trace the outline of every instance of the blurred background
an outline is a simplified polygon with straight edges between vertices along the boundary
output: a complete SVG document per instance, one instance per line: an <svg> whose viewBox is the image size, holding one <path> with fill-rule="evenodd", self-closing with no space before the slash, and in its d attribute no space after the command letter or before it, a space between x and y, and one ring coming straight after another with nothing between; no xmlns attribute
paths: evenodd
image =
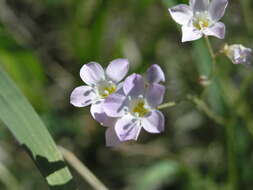
<svg viewBox="0 0 253 190"><path fill-rule="evenodd" d="M168 13L168 8L179 3L188 3L187 0L97 0L0 0L0 64L16 83L35 108L44 121L53 137L58 144L70 150L111 190L237 190L251 190L253 185L253 156L252 152L253 126L253 103L252 99L253 87L252 66L234 65L225 57L218 57L217 74L214 83L208 87L205 99L212 110L221 117L225 117L229 122L225 125L218 124L196 107L194 103L184 100L187 95L199 95L204 89L199 83L199 76L209 74L211 61L203 40L181 44L181 32L179 26L173 21ZM163 110L166 117L166 129L164 133L157 135L148 134L143 130L137 142L130 142L114 149L105 147L105 129L92 119L88 108L75 108L69 104L70 93L75 87L83 84L79 76L79 71L82 65L90 61L97 61L105 66L114 58L128 58L130 62L130 73L137 72L143 73L151 64L159 64L166 73L166 80L167 93L165 101L180 101L176 107ZM33 162L21 148L7 129L1 124L0 131L0 190L9 190L13 184L18 184L18 190L47 190L47 186ZM240 43L253 49L253 2L249 0L230 0L223 21L227 26L226 40L210 39L217 51L226 43ZM76 172L72 170L78 189L92 189Z"/></svg>

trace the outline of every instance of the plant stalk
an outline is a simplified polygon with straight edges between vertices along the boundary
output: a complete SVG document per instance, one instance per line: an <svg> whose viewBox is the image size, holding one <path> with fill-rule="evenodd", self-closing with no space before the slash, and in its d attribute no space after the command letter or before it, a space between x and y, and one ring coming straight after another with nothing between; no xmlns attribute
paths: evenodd
<svg viewBox="0 0 253 190"><path fill-rule="evenodd" d="M65 160L80 174L83 178L84 179L95 189L93 190L109 190L92 172L72 153L72 152L60 146L58 146L58 147L62 153Z"/></svg>

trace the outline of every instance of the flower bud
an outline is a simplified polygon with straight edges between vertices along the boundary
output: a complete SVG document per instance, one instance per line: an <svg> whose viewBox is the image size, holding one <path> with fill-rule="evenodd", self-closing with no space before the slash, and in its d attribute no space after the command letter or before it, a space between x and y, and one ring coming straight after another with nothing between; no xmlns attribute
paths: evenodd
<svg viewBox="0 0 253 190"><path fill-rule="evenodd" d="M239 44L228 45L226 44L223 49L223 51L228 58L235 64L250 64L252 60L253 56L253 54L252 49L244 47L243 45Z"/></svg>

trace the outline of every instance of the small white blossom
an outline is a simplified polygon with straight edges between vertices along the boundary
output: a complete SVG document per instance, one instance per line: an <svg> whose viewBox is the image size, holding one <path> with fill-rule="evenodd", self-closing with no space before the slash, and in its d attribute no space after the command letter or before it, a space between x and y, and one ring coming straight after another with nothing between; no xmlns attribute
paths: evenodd
<svg viewBox="0 0 253 190"><path fill-rule="evenodd" d="M95 62L91 62L87 64L83 65L80 71L80 76L87 85L83 85L78 87L73 90L71 94L70 99L71 104L77 107L83 107L91 105L90 111L94 119L101 123L101 125L108 126L108 127L114 125L115 119L108 117L105 113L102 107L104 100L110 95L118 91L121 87L121 82L126 75L129 69L129 63L127 59L116 59L111 62L104 71L101 65Z"/></svg>
<svg viewBox="0 0 253 190"><path fill-rule="evenodd" d="M223 39L225 35L225 25L219 21L224 14L229 0L212 0L210 3L209 0L190 0L189 5L181 4L173 7L169 9L169 11L172 17L178 24L182 25L182 42L191 41L199 39L204 35L209 36L214 36L218 38Z"/></svg>

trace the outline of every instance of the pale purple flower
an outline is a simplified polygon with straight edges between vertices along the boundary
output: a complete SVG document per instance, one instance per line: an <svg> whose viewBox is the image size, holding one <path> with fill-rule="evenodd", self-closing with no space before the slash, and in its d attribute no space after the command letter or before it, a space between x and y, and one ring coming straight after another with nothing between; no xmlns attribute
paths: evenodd
<svg viewBox="0 0 253 190"><path fill-rule="evenodd" d="M182 42L191 41L199 39L204 35L209 36L214 36L218 38L223 39L225 35L225 25L219 21L224 14L229 0L211 0L211 2L208 0L190 0L189 5L181 4L173 7L169 9L169 11L172 17L178 24L182 25Z"/></svg>
<svg viewBox="0 0 253 190"><path fill-rule="evenodd" d="M165 77L164 73L159 65L155 64L151 65L153 66L150 66L145 74L144 78L145 84L145 88L148 88L151 84L156 83L165 82ZM112 147L118 146L121 142L116 133L115 128L114 126L107 128L106 133L106 145ZM118 91L116 92L119 93L124 96L124 92L122 88L120 89L122 90ZM115 117L115 121L117 120Z"/></svg>
<svg viewBox="0 0 253 190"><path fill-rule="evenodd" d="M114 93L119 90L121 85L120 82L126 75L129 69L129 63L127 59L116 59L109 64L105 71L101 65L95 62L91 62L87 64L83 65L80 71L80 75L82 79L87 85L80 86L74 89L71 95L70 100L71 104L77 107L83 107L91 105L91 109L90 110L93 118L105 126L111 126L115 123L115 119L107 116L104 111L102 106L104 101L110 94Z"/></svg>
<svg viewBox="0 0 253 190"><path fill-rule="evenodd" d="M232 45L225 45L223 50L227 57L235 64L250 64L252 62L253 58L253 53L252 49L244 47L243 45L239 44L234 44Z"/></svg>
<svg viewBox="0 0 253 190"><path fill-rule="evenodd" d="M133 140L137 140L137 139L142 128L144 128L147 132L152 133L161 133L164 129L164 117L162 113L157 110L157 106L162 103L165 91L165 87L157 83L150 83L148 87L145 87L145 83L143 77L137 74L132 74L124 80L123 89L123 93L115 93L109 96L104 102L103 107L105 112L108 116L118 118L113 128L110 128L110 131L107 132L107 141L112 143L112 144L124 141ZM117 137L114 137L116 133Z"/></svg>

